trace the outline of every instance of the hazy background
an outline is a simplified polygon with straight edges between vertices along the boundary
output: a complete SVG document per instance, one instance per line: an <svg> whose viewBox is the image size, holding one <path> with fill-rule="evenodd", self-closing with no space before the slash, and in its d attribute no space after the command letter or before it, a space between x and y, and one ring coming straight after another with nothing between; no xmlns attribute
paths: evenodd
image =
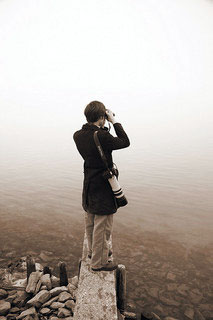
<svg viewBox="0 0 213 320"><path fill-rule="evenodd" d="M213 93L213 2L205 0L137 0L78 1L36 0L0 0L0 7L0 256L0 268L6 268L10 259L15 259L30 253L38 257L42 249L53 253L48 263L55 271L59 260L65 261L71 275L77 274L78 261L81 256L84 228L83 210L81 206L81 198L83 174L83 162L76 149L72 136L86 122L82 111L91 100L99 100L115 112L117 120L122 123L131 140L131 147L112 153L120 171L120 180L130 204L118 211L114 217L113 248L116 259L127 267L127 292L129 301L134 302L137 311L155 311L158 315L160 303L163 314L183 319L186 307L194 310L200 302L199 310L206 319L210 317L212 293L211 280L212 264L213 154L212 113ZM175 285L188 287L188 295L175 291ZM173 271L176 284L171 288L167 273ZM170 305L166 305L162 295L170 300ZM153 287L158 294L153 295Z"/></svg>
<svg viewBox="0 0 213 320"><path fill-rule="evenodd" d="M0 141L1 153L1 201L7 206L12 205L14 201L21 201L20 192L23 198L22 207L26 206L26 196L32 203L37 201L36 192L42 205L43 190L49 194L48 203L67 193L67 202L81 212L82 161L75 148L72 138L73 133L85 122L83 111L86 104L95 99L99 100L116 113L117 120L122 123L131 140L131 147L113 154L121 172L121 180L130 203L122 215L143 228L148 227L178 234L187 232L186 238L194 241L209 240L212 205L212 153L213 51L212 25L213 6L211 1L197 0L181 1L126 1L18 1L6 0L0 2L0 83L1 137ZM55 188L55 194L51 195L50 185ZM72 208L68 206L69 215L74 215Z"/></svg>

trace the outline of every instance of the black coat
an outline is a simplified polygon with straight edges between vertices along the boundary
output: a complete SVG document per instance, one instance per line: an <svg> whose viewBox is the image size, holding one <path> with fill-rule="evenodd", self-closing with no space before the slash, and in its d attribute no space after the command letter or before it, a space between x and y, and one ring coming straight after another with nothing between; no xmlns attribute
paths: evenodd
<svg viewBox="0 0 213 320"><path fill-rule="evenodd" d="M128 137L123 129L121 124L115 122L114 127L117 137L114 137L109 133L107 128L100 128L92 124L86 123L88 124L83 125L82 129L74 133L73 137L79 152L84 160L84 178L82 198L82 205L84 210L89 213L100 215L107 215L115 213L117 210L117 205L110 185L108 180L104 179L102 175L105 169L104 165L96 146L93 136L95 131L98 131L98 137L99 139L107 160L109 168L113 168L112 151L115 150L125 148L129 146L130 144Z"/></svg>

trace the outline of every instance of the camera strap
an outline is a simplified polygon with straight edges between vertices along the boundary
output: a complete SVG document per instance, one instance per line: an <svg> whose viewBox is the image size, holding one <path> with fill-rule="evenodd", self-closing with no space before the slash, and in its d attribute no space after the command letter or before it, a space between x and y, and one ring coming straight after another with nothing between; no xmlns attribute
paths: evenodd
<svg viewBox="0 0 213 320"><path fill-rule="evenodd" d="M100 155L103 162L107 170L108 168L109 170L107 160L101 145L98 137L98 131L95 131L94 134L94 140Z"/></svg>

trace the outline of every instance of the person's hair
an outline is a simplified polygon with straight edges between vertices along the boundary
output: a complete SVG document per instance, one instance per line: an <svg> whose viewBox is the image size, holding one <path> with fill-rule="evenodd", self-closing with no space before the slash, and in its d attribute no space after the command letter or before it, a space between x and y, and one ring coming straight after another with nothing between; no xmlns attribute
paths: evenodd
<svg viewBox="0 0 213 320"><path fill-rule="evenodd" d="M100 118L101 117L105 115L106 109L103 103L102 103L98 101L91 101L86 107L84 111L84 116L85 114L88 123L92 123L98 121Z"/></svg>

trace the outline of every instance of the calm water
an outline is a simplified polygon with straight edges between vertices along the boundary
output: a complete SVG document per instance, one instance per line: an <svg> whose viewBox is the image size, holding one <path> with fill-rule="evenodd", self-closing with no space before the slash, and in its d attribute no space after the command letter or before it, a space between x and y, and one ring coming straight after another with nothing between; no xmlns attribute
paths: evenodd
<svg viewBox="0 0 213 320"><path fill-rule="evenodd" d="M160 143L154 140L150 143L147 139L143 138L139 142L134 133L131 138L131 147L122 151L114 152L114 160L120 169L120 182L123 187L129 202L128 206L119 210L114 219L114 250L118 260L127 266L129 283L129 299L135 303L138 310L144 308L149 310L149 303L144 305L143 293L134 291L134 280L140 289L146 280L139 276L142 260L141 254L145 252L153 264L161 263L164 269L167 258L176 264L186 258L195 249L199 252L206 252L207 256L212 243L212 184L213 172L210 159L211 155L209 150L210 142L205 142L205 147L200 140L193 144L183 139L172 140L168 138ZM2 253L15 251L17 257L31 250L38 252L42 250L52 251L56 256L52 264L62 259L68 261L71 272L76 272L78 260L81 254L84 229L83 212L81 206L81 193L83 173L82 166L82 161L76 150L72 140L72 129L53 137L45 136L39 138L18 134L14 136L8 134L7 140L1 140L0 185L0 212L1 228L0 241ZM161 257L167 247L167 256ZM146 279L153 280L151 275L147 275ZM172 312L167 305L168 314ZM209 259L205 265L208 269ZM204 267L196 266L198 270Z"/></svg>

